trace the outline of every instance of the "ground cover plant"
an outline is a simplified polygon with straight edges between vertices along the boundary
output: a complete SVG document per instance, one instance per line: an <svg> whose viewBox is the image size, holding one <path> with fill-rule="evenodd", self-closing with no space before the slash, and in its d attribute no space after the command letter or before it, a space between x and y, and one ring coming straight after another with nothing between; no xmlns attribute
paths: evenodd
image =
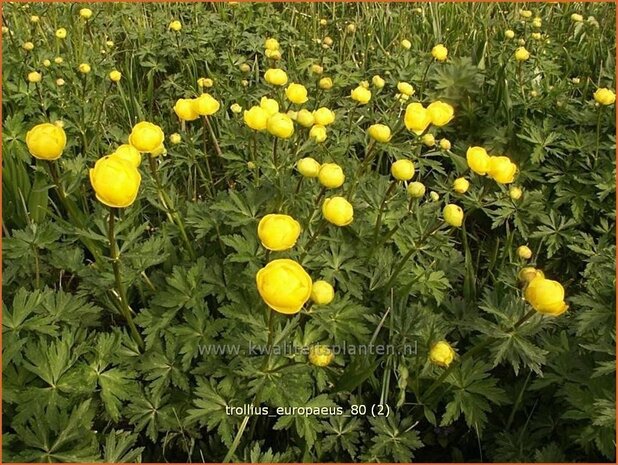
<svg viewBox="0 0 618 465"><path fill-rule="evenodd" d="M2 25L3 460L10 462L105 462L464 461L615 461L615 5L610 3L379 3L229 3L94 4L4 3Z"/></svg>

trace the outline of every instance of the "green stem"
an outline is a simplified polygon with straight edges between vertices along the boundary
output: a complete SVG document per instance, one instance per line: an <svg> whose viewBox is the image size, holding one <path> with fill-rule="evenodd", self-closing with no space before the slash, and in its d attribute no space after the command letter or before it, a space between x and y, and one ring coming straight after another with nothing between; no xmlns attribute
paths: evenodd
<svg viewBox="0 0 618 465"><path fill-rule="evenodd" d="M378 215L375 226L374 233L374 241L373 239L374 244L377 244L380 229L382 221L382 215L385 208L387 202L392 192L399 182L397 180L393 180L390 184L386 192L380 205Z"/></svg>
<svg viewBox="0 0 618 465"><path fill-rule="evenodd" d="M208 187L209 194L210 193L214 199L215 191L214 181L207 151L207 134L206 130L208 124L205 116L203 119L203 129L202 133L203 145L203 149L206 167L207 169L208 179L210 183Z"/></svg>
<svg viewBox="0 0 618 465"><path fill-rule="evenodd" d="M302 261L305 257L309 251L320 234L326 226L327 222L323 219L322 221L318 227L313 233L299 258L299 261Z"/></svg>
<svg viewBox="0 0 618 465"><path fill-rule="evenodd" d="M422 98L425 86L427 75L432 63L433 63L433 60L430 60L425 68L424 72L423 73L423 77L421 82L418 96L422 103Z"/></svg>
<svg viewBox="0 0 618 465"><path fill-rule="evenodd" d="M204 116L214 147L216 152L219 157L222 157L222 152L221 150L217 139L213 128L208 117L209 116Z"/></svg>
<svg viewBox="0 0 618 465"><path fill-rule="evenodd" d="M354 193L359 181L360 177L374 157L373 153L376 146L376 143L373 139L369 144L364 158L358 169L355 174L354 178L350 187L345 195L346 199L351 199Z"/></svg>
<svg viewBox="0 0 618 465"><path fill-rule="evenodd" d="M595 156L595 160L593 160L593 166L596 166L596 160L598 157L600 146L600 137L601 115L601 107L599 107L598 110L597 114L596 131L596 143Z"/></svg>

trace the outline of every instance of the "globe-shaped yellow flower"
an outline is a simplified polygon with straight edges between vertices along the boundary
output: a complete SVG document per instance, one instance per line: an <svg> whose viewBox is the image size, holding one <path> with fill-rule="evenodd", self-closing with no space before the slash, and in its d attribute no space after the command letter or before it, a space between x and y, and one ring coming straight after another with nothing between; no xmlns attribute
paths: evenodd
<svg viewBox="0 0 618 465"><path fill-rule="evenodd" d="M329 109L325 107L321 107L313 112L314 118L314 122L319 125L326 126L332 124L335 120L335 113Z"/></svg>
<svg viewBox="0 0 618 465"><path fill-rule="evenodd" d="M412 161L403 159L394 162L391 167L391 173L396 180L402 181L406 181L411 180L415 173L415 167Z"/></svg>
<svg viewBox="0 0 618 465"><path fill-rule="evenodd" d="M319 84L320 89L326 90L330 90L333 86L333 82L332 78L328 77L324 77L322 78L321 78L318 84Z"/></svg>
<svg viewBox="0 0 618 465"><path fill-rule="evenodd" d="M294 125L292 119L288 115L281 113L277 113L277 114L270 116L267 121L267 130L270 134L280 138L285 139L289 138L293 135L294 131Z"/></svg>
<svg viewBox="0 0 618 465"><path fill-rule="evenodd" d="M308 357L310 363L315 366L320 367L325 367L331 364L335 356L332 350L326 345L321 345L317 344L310 347Z"/></svg>
<svg viewBox="0 0 618 465"><path fill-rule="evenodd" d="M322 213L325 219L334 225L342 227L352 223L354 214L353 206L343 197L332 197L324 200L322 207Z"/></svg>
<svg viewBox="0 0 618 465"><path fill-rule="evenodd" d="M522 282L530 283L534 279L538 277L545 278L544 273L540 270L536 269L533 267L524 267L518 274L518 279Z"/></svg>
<svg viewBox="0 0 618 465"><path fill-rule="evenodd" d="M531 258L532 256L532 252L530 248L528 246L522 245L517 248L517 255L521 258L527 260Z"/></svg>
<svg viewBox="0 0 618 465"><path fill-rule="evenodd" d="M442 44L438 44L432 48L431 55L438 61L444 61L447 59L448 55L448 49Z"/></svg>
<svg viewBox="0 0 618 465"><path fill-rule="evenodd" d="M371 99L371 91L363 86L359 86L351 91L351 98L357 102L361 105L367 104Z"/></svg>
<svg viewBox="0 0 618 465"><path fill-rule="evenodd" d="M530 58L530 54L527 50L527 49L522 46L517 48L514 54L516 60L519 61L525 61L529 59Z"/></svg>
<svg viewBox="0 0 618 465"><path fill-rule="evenodd" d="M426 189L425 185L420 182L413 182L408 185L407 190L408 195L413 198L420 198L424 196L426 191Z"/></svg>
<svg viewBox="0 0 618 465"><path fill-rule="evenodd" d="M314 178L318 177L321 166L319 162L314 159L310 157L305 158L301 159L296 163L296 167L299 172L305 177Z"/></svg>
<svg viewBox="0 0 618 465"><path fill-rule="evenodd" d="M78 68L79 72L83 74L87 74L90 73L91 69L91 67L89 64L85 63L81 63Z"/></svg>
<svg viewBox="0 0 618 465"><path fill-rule="evenodd" d="M509 29L510 30L506 30L504 34L507 39L513 39L515 37L515 33L514 31Z"/></svg>
<svg viewBox="0 0 618 465"><path fill-rule="evenodd" d="M400 93L407 96L412 96L415 92L415 91L414 87L410 84L406 82L400 82L397 84L397 88Z"/></svg>
<svg viewBox="0 0 618 465"><path fill-rule="evenodd" d="M273 38L269 38L265 40L265 49L270 50L279 50L280 45L279 44L277 40Z"/></svg>
<svg viewBox="0 0 618 465"><path fill-rule="evenodd" d="M137 168L127 161L117 156L106 156L97 161L94 168L89 170L90 181L93 188L99 201L108 206L118 208L125 208L131 205L135 201L141 182L141 176Z"/></svg>
<svg viewBox="0 0 618 465"><path fill-rule="evenodd" d="M288 81L288 77L284 70L277 68L271 68L266 71L264 75L264 79L265 79L267 83L274 85L281 86L285 85Z"/></svg>
<svg viewBox="0 0 618 465"><path fill-rule="evenodd" d="M179 32L182 28L182 25L180 21L176 20L172 21L167 28L175 32Z"/></svg>
<svg viewBox="0 0 618 465"><path fill-rule="evenodd" d="M301 231L300 224L295 219L288 215L280 214L268 214L261 219L258 225L258 236L262 244L266 249L274 251L283 251L292 248L296 243Z"/></svg>
<svg viewBox="0 0 618 465"><path fill-rule="evenodd" d="M146 152L153 152L163 145L164 139L165 138L163 130L158 126L152 123L143 121L136 124L133 128L129 138L129 143L139 151L143 153Z"/></svg>
<svg viewBox="0 0 618 465"><path fill-rule="evenodd" d="M327 137L327 132L325 127L321 125L314 125L311 129L309 133L309 137L315 141L317 143L321 143L325 141Z"/></svg>
<svg viewBox="0 0 618 465"><path fill-rule="evenodd" d="M244 111L244 115L243 117L245 124L254 130L261 131L266 129L269 116L268 112L259 106L253 106L248 110Z"/></svg>
<svg viewBox="0 0 618 465"><path fill-rule="evenodd" d="M313 113L310 111L305 109L301 109L297 114L296 119L297 123L304 127L310 127L314 125L315 119Z"/></svg>
<svg viewBox="0 0 618 465"><path fill-rule="evenodd" d="M444 138L440 140L439 145L442 150L446 150L447 151L451 149L451 143L448 139Z"/></svg>
<svg viewBox="0 0 618 465"><path fill-rule="evenodd" d="M179 119L186 121L192 121L198 119L199 115L195 109L193 99L186 99L182 98L177 100L173 108L174 112L175 112Z"/></svg>
<svg viewBox="0 0 618 465"><path fill-rule="evenodd" d="M93 13L92 10L91 10L87 8L81 8L79 12L80 17L84 19L88 19L91 18Z"/></svg>
<svg viewBox="0 0 618 465"><path fill-rule="evenodd" d="M312 64L310 68L310 70L313 74L320 75L322 74L324 70L322 65L317 64Z"/></svg>
<svg viewBox="0 0 618 465"><path fill-rule="evenodd" d="M67 141L65 132L62 128L50 123L43 123L35 126L26 133L26 143L29 151L32 156L38 159L47 160L53 160L57 159L61 156Z"/></svg>
<svg viewBox="0 0 618 465"><path fill-rule="evenodd" d="M124 144L119 146L111 156L117 157L126 161L136 168L140 166L142 160L140 152L134 147L129 144Z"/></svg>
<svg viewBox="0 0 618 465"><path fill-rule="evenodd" d="M602 105L609 105L614 104L616 100L616 96L614 92L609 89L605 88L601 88L595 91L594 96L595 101Z"/></svg>
<svg viewBox="0 0 618 465"><path fill-rule="evenodd" d="M291 102L297 104L302 104L308 101L307 92L306 87L301 84L292 83L286 88L285 92L287 99Z"/></svg>
<svg viewBox="0 0 618 465"><path fill-rule="evenodd" d="M55 35L57 38L62 39L66 38L67 34L67 32L65 28L60 28L56 30Z"/></svg>
<svg viewBox="0 0 618 465"><path fill-rule="evenodd" d="M497 157L493 156L489 160L489 167L487 171L488 176L495 180L497 182L503 184L513 183L517 169L517 167L508 157L502 156Z"/></svg>
<svg viewBox="0 0 618 465"><path fill-rule="evenodd" d="M464 194L469 188L470 184L468 180L462 177L455 179L453 183L453 190L458 193L460 194Z"/></svg>
<svg viewBox="0 0 618 465"><path fill-rule="evenodd" d="M540 313L554 316L558 316L566 311L568 307L564 300L564 288L559 282L547 279L537 275L528 285L524 293L525 299L534 309Z"/></svg>
<svg viewBox="0 0 618 465"><path fill-rule="evenodd" d="M38 83L41 81L42 77L41 73L34 71L28 74L27 78L30 83Z"/></svg>
<svg viewBox="0 0 618 465"><path fill-rule="evenodd" d="M410 41L406 39L403 39L400 43L400 44L403 48L408 50L410 49L412 45Z"/></svg>
<svg viewBox="0 0 618 465"><path fill-rule="evenodd" d="M427 108L431 118L431 122L434 126L441 127L449 123L453 119L454 115L454 110L452 106L444 102L440 101L437 101L430 104Z"/></svg>
<svg viewBox="0 0 618 465"><path fill-rule="evenodd" d="M428 147L432 147L436 145L435 136L431 133L427 133L423 135L421 141L422 139L423 144Z"/></svg>
<svg viewBox="0 0 618 465"><path fill-rule="evenodd" d="M509 190L509 195L512 200L519 200L522 196L523 193L521 188L517 187L511 187Z"/></svg>
<svg viewBox="0 0 618 465"><path fill-rule="evenodd" d="M272 116L278 113L279 111L279 105L277 101L264 96L264 97L261 98L260 103L260 107L266 111L268 115L268 116Z"/></svg>
<svg viewBox="0 0 618 465"><path fill-rule="evenodd" d="M430 362L436 365L443 367L448 367L453 361L455 357L455 352L448 342L444 341L439 341L432 346L429 352L429 358Z"/></svg>
<svg viewBox="0 0 618 465"><path fill-rule="evenodd" d="M317 305L326 305L330 303L334 298L334 289L332 285L326 281L322 280L318 280L313 283L311 295L311 300Z"/></svg>
<svg viewBox="0 0 618 465"><path fill-rule="evenodd" d="M212 115L218 111L220 107L220 103L209 94L207 93L203 93L197 98L192 101L193 110L199 115L204 116L208 116Z"/></svg>
<svg viewBox="0 0 618 465"><path fill-rule="evenodd" d="M109 79L113 82L118 82L121 80L122 76L121 72L117 70L112 70L109 74Z"/></svg>
<svg viewBox="0 0 618 465"><path fill-rule="evenodd" d="M489 169L490 163L490 157L486 151L483 147L474 146L469 148L466 153L466 157L467 163L470 169L474 172L480 175L485 175Z"/></svg>
<svg viewBox="0 0 618 465"><path fill-rule="evenodd" d="M443 217L446 223L454 227L461 227L463 223L464 214L462 209L457 205L453 204L449 204L444 207L443 212Z"/></svg>
<svg viewBox="0 0 618 465"><path fill-rule="evenodd" d="M32 51L34 48L34 44L31 42L29 41L22 44L22 48L27 51Z"/></svg>
<svg viewBox="0 0 618 465"><path fill-rule="evenodd" d="M385 143L391 140L391 132L390 128L386 125L382 124L372 124L368 129L368 133L371 138L378 142Z"/></svg>
<svg viewBox="0 0 618 465"><path fill-rule="evenodd" d="M298 313L309 299L311 294L312 284L311 278L300 264L290 259L278 259L270 262L256 273L256 281L258 292L266 304L275 311L285 314L293 314Z"/></svg>
<svg viewBox="0 0 618 465"><path fill-rule="evenodd" d="M327 188L331 188L331 189L340 187L344 183L345 179L345 175L341 167L334 163L325 163L321 165L321 167L318 176L319 181L321 185Z"/></svg>
<svg viewBox="0 0 618 465"><path fill-rule="evenodd" d="M169 136L170 142L174 145L175 145L179 144L182 140L182 139L181 135L177 133L174 133Z"/></svg>
<svg viewBox="0 0 618 465"><path fill-rule="evenodd" d="M428 109L424 108L422 104L417 102L415 102L408 105L404 116L404 122L407 129L412 132L418 135L422 134L432 122L431 114L429 113Z"/></svg>
<svg viewBox="0 0 618 465"><path fill-rule="evenodd" d="M385 81L382 77L378 75L374 75L372 78L372 83L376 88L381 89L385 86Z"/></svg>

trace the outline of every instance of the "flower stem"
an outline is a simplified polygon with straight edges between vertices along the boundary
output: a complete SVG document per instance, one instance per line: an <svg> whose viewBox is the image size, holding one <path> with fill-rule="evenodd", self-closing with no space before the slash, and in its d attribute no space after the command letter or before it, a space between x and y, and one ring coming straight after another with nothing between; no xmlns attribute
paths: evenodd
<svg viewBox="0 0 618 465"><path fill-rule="evenodd" d="M326 226L327 222L323 219L322 221L312 235L308 241L307 244L304 248L304 249L299 258L301 262L305 257L309 251L320 234Z"/></svg>
<svg viewBox="0 0 618 465"><path fill-rule="evenodd" d="M206 132L208 121L205 116L203 119L203 129L202 133L203 145L203 149L205 161L208 177L210 184L208 188L209 192L214 198L214 194L215 190L214 181L207 151L207 132Z"/></svg>
<svg viewBox="0 0 618 465"><path fill-rule="evenodd" d="M383 199L380 205L375 227L374 234L374 238L373 242L377 244L380 229L382 221L382 215L387 202L392 192L396 186L398 182L397 180L393 180L390 184L384 195Z"/></svg>
<svg viewBox="0 0 618 465"><path fill-rule="evenodd" d="M208 128L214 147L216 152L219 157L222 157L222 152L217 139L213 128L208 116L204 116L204 119Z"/></svg>

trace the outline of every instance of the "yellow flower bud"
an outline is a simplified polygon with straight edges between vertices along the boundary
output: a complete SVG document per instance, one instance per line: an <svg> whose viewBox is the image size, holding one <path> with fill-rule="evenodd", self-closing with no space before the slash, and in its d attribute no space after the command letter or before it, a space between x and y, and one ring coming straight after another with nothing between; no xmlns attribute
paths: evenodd
<svg viewBox="0 0 618 465"><path fill-rule="evenodd" d="M175 145L179 144L182 140L181 135L177 133L174 133L169 136L170 142L174 145Z"/></svg>
<svg viewBox="0 0 618 465"><path fill-rule="evenodd" d="M320 367L325 367L331 364L335 357L333 352L328 346L324 345L314 345L310 347L309 352L308 358L310 363L315 366Z"/></svg>
<svg viewBox="0 0 618 465"><path fill-rule="evenodd" d="M116 150L111 156L120 158L128 162L136 168L140 166L142 160L140 152L135 148L129 144L124 144L119 146Z"/></svg>
<svg viewBox="0 0 618 465"><path fill-rule="evenodd" d="M237 103L235 103L230 106L230 109L233 113L238 114L242 112L243 110L242 106Z"/></svg>
<svg viewBox="0 0 618 465"><path fill-rule="evenodd" d="M80 73L85 74L86 74L90 73L91 69L90 65L86 63L81 63L78 68Z"/></svg>
<svg viewBox="0 0 618 465"><path fill-rule="evenodd" d="M280 50L274 50L266 49L265 52L266 57L276 61L276 60L280 60L282 57Z"/></svg>
<svg viewBox="0 0 618 465"><path fill-rule="evenodd" d="M451 142L447 139L444 138L440 140L439 144L441 149L447 151L451 149Z"/></svg>
<svg viewBox="0 0 618 465"><path fill-rule="evenodd" d="M135 201L141 182L141 176L137 168L127 161L117 156L107 156L98 160L93 169L89 170L90 181L93 188L99 201L108 206L118 208L124 208L129 206Z"/></svg>
<svg viewBox="0 0 618 465"><path fill-rule="evenodd" d="M66 135L63 129L51 123L43 123L35 126L26 133L26 144L31 155L38 159L47 160L54 160L60 157L66 145Z"/></svg>
<svg viewBox="0 0 618 465"><path fill-rule="evenodd" d="M469 185L470 185L469 181L462 177L455 179L453 183L453 190L458 193L460 194L464 194L469 189Z"/></svg>
<svg viewBox="0 0 618 465"><path fill-rule="evenodd" d="M343 171L341 167L334 163L326 163L321 165L321 167L318 176L319 181L322 186L333 189L339 187L343 184L345 180L345 176Z"/></svg>
<svg viewBox="0 0 618 465"><path fill-rule="evenodd" d="M437 101L430 104L427 108L431 118L431 122L434 126L441 127L447 124L453 119L454 115L454 108L450 105L441 101Z"/></svg>
<svg viewBox="0 0 618 465"><path fill-rule="evenodd" d="M439 194L437 192L433 191L431 191L430 194L430 199L435 202L437 202L440 198Z"/></svg>
<svg viewBox="0 0 618 465"><path fill-rule="evenodd" d="M310 297L312 286L312 282L311 278L300 264L290 259L278 259L270 262L256 273L256 282L258 291L263 300L271 309L284 314L293 314L298 313Z"/></svg>
<svg viewBox="0 0 618 465"><path fill-rule="evenodd" d="M532 252L530 248L524 245L517 247L517 255L521 258L527 260L531 258L532 256Z"/></svg>
<svg viewBox="0 0 618 465"><path fill-rule="evenodd" d="M319 109L314 111L313 113L315 124L326 126L332 124L335 120L335 113L329 109L325 107L320 107Z"/></svg>
<svg viewBox="0 0 618 465"><path fill-rule="evenodd" d="M425 185L420 182L413 182L408 185L407 190L408 195L413 198L420 198L424 196L426 191L426 189Z"/></svg>
<svg viewBox="0 0 618 465"><path fill-rule="evenodd" d="M457 205L453 204L449 204L444 207L443 212L443 217L446 223L452 226L457 227L461 227L463 223L464 214L462 209Z"/></svg>
<svg viewBox="0 0 618 465"><path fill-rule="evenodd" d="M286 73L281 69L275 68L271 68L266 71L264 75L264 79L265 79L267 83L274 85L281 86L285 85L288 81L288 77Z"/></svg>
<svg viewBox="0 0 618 465"><path fill-rule="evenodd" d="M520 199L522 195L522 191L521 188L517 187L511 187L509 190L509 195L512 200L518 200Z"/></svg>
<svg viewBox="0 0 618 465"><path fill-rule="evenodd" d="M81 8L79 12L80 17L84 19L88 19L91 18L93 13L92 10L91 10L87 8Z"/></svg>
<svg viewBox="0 0 618 465"><path fill-rule="evenodd" d="M321 26L325 26L328 25L328 20L324 18L320 19L320 24Z"/></svg>
<svg viewBox="0 0 618 465"><path fill-rule="evenodd" d="M359 83L359 86L366 88L364 89L369 89L370 85L368 81L366 80L364 80Z"/></svg>
<svg viewBox="0 0 618 465"><path fill-rule="evenodd" d="M408 181L412 179L415 173L415 168L413 162L409 160L402 159L394 162L391 166L391 173L394 178L400 181Z"/></svg>
<svg viewBox="0 0 618 465"><path fill-rule="evenodd" d="M324 77L320 79L319 83L319 87L324 90L330 90L333 86L333 82L331 78L329 77Z"/></svg>
<svg viewBox="0 0 618 465"><path fill-rule="evenodd" d="M538 277L545 278L544 273L540 270L536 269L533 267L524 267L518 274L518 279L522 282L530 283L534 279Z"/></svg>
<svg viewBox="0 0 618 465"><path fill-rule="evenodd" d="M322 43L328 47L332 46L333 42L332 38L328 36L327 36L323 39Z"/></svg>
<svg viewBox="0 0 618 465"><path fill-rule="evenodd" d="M292 248L296 243L301 231L300 224L295 219L288 215L278 214L268 214L261 219L258 225L258 236L263 246L267 249L273 251L283 251Z"/></svg>
<svg viewBox="0 0 618 465"><path fill-rule="evenodd" d="M324 200L322 207L322 214L327 221L337 226L342 227L346 226L352 223L354 214L353 207L344 197L332 197Z"/></svg>
<svg viewBox="0 0 618 465"><path fill-rule="evenodd" d="M38 23L40 20L39 16L36 15L32 15L30 18L30 22L33 23Z"/></svg>
<svg viewBox="0 0 618 465"><path fill-rule="evenodd" d="M513 39L515 37L515 33L514 31L509 29L510 30L506 30L504 36L508 39Z"/></svg>
<svg viewBox="0 0 618 465"><path fill-rule="evenodd" d="M250 72L251 70L251 66L247 63L242 63L239 68L240 68L241 72L246 73Z"/></svg>
<svg viewBox="0 0 618 465"><path fill-rule="evenodd" d="M372 124L368 129L368 133L371 138L378 142L386 143L386 142L390 141L391 137L391 132L390 128L386 125L382 124Z"/></svg>
<svg viewBox="0 0 618 465"><path fill-rule="evenodd" d="M285 114L281 113L276 113L268 118L267 123L267 130L270 134L280 138L286 139L291 137L294 132L294 126L293 122L291 118Z"/></svg>
<svg viewBox="0 0 618 465"><path fill-rule="evenodd" d="M583 20L583 16L579 14L575 13L573 13L570 18L574 22L582 22Z"/></svg>
<svg viewBox="0 0 618 465"><path fill-rule="evenodd" d="M326 305L330 303L334 298L334 289L332 285L326 281L322 280L314 281L312 288L311 296L311 300L317 305Z"/></svg>
<svg viewBox="0 0 618 465"><path fill-rule="evenodd" d="M195 120L200 117L195 108L193 99L184 99L182 98L177 100L173 108L174 112L175 112L179 119L186 121L191 121Z"/></svg>
<svg viewBox="0 0 618 465"><path fill-rule="evenodd" d="M517 61L525 61L529 59L530 58L530 54L527 50L527 49L522 46L517 48L514 55Z"/></svg>
<svg viewBox="0 0 618 465"><path fill-rule="evenodd" d="M378 75L374 75L372 78L372 82L375 87L379 89L381 89L385 86L385 82L383 78L382 77Z"/></svg>
<svg viewBox="0 0 618 465"><path fill-rule="evenodd" d="M427 147L431 147L435 146L435 139L434 135L430 133L427 133L423 135L422 140L423 144L427 146Z"/></svg>
<svg viewBox="0 0 618 465"><path fill-rule="evenodd" d="M34 48L34 44L31 42L26 42L22 44L22 48L27 51L32 51Z"/></svg>
<svg viewBox="0 0 618 465"><path fill-rule="evenodd" d="M277 40L273 38L268 38L270 39L266 39L265 44L265 49L270 50L278 50L279 48L279 44Z"/></svg>
<svg viewBox="0 0 618 465"><path fill-rule="evenodd" d="M197 98L192 100L192 106L195 113L202 116L208 116L212 115L218 111L220 107L220 103L209 94L207 93L203 93Z"/></svg>
<svg viewBox="0 0 618 465"><path fill-rule="evenodd" d="M405 125L408 130L418 135L422 134L432 122L431 116L428 110L423 107L421 103L415 102L407 106L404 118Z"/></svg>
<svg viewBox="0 0 618 465"><path fill-rule="evenodd" d="M443 367L447 367L451 364L455 357L455 352L448 342L444 341L439 341L432 346L429 352L429 358L430 362L436 365Z"/></svg>
<svg viewBox="0 0 618 465"><path fill-rule="evenodd" d="M595 91L594 96L595 101L603 105L610 105L616 102L616 97L615 93L610 90L606 88L601 88Z"/></svg>
<svg viewBox="0 0 618 465"><path fill-rule="evenodd" d="M438 44L432 48L431 54L437 61L441 61L442 62L446 60L448 55L448 51L446 47L442 44Z"/></svg>
<svg viewBox="0 0 618 465"><path fill-rule="evenodd" d="M299 172L305 177L314 178L318 177L321 167L320 163L319 163L314 159L310 157L305 158L301 159L296 163L296 167Z"/></svg>
<svg viewBox="0 0 618 465"><path fill-rule="evenodd" d="M110 40L107 40L106 42L106 46L110 48L114 47L114 42Z"/></svg>
<svg viewBox="0 0 618 465"><path fill-rule="evenodd" d="M397 88L400 93L407 96L412 96L415 92L415 91L414 87L410 84L406 82L400 82L397 84Z"/></svg>
<svg viewBox="0 0 618 465"><path fill-rule="evenodd" d="M60 28L56 30L55 35L57 38L62 39L66 38L67 34L67 32L65 28Z"/></svg>
<svg viewBox="0 0 618 465"><path fill-rule="evenodd" d="M532 22L532 26L536 28L541 28L542 26L542 18L539 17L535 17Z"/></svg>
<svg viewBox="0 0 618 465"><path fill-rule="evenodd" d="M353 34L356 30L356 25L352 23L350 24L348 24L346 28L347 33Z"/></svg>
<svg viewBox="0 0 618 465"><path fill-rule="evenodd" d="M321 65L317 64L313 64L310 69L313 74L320 75L323 73L323 68Z"/></svg>
<svg viewBox="0 0 618 465"><path fill-rule="evenodd" d="M30 83L38 83L41 81L42 77L41 73L34 71L28 74L27 78Z"/></svg>
<svg viewBox="0 0 618 465"><path fill-rule="evenodd" d="M267 112L268 116L272 116L278 113L279 111L279 105L276 100L267 98L268 97L262 97L260 101L260 107L263 109Z"/></svg>
<svg viewBox="0 0 618 465"><path fill-rule="evenodd" d="M56 85L59 86L63 86L65 83L64 79L60 78L59 77L56 81Z"/></svg>
<svg viewBox="0 0 618 465"><path fill-rule="evenodd" d="M109 74L109 79L113 82L118 82L120 81L122 76L121 72L120 72L116 70L112 70Z"/></svg>
<svg viewBox="0 0 618 465"><path fill-rule="evenodd" d="M326 127L317 124L313 126L309 132L309 137L315 141L316 141L316 143L320 144L326 140Z"/></svg>
<svg viewBox="0 0 618 465"><path fill-rule="evenodd" d="M259 106L254 106L244 112L244 121L247 126L254 130L262 131L266 129L269 116L268 112Z"/></svg>
<svg viewBox="0 0 618 465"><path fill-rule="evenodd" d="M507 157L503 156L496 157L492 156L489 160L489 167L487 173L487 175L499 183L504 184L512 183L514 179L517 170L517 166Z"/></svg>
<svg viewBox="0 0 618 465"><path fill-rule="evenodd" d="M489 169L490 163L490 157L484 148L476 146L468 148L466 154L466 158L468 165L472 171L480 175L485 175Z"/></svg>
<svg viewBox="0 0 618 465"><path fill-rule="evenodd" d="M146 152L153 152L163 145L164 137L165 137L162 128L152 123L143 121L136 124L132 129L132 131L129 137L129 143L139 151L143 153Z"/></svg>
<svg viewBox="0 0 618 465"><path fill-rule="evenodd" d="M303 85L295 83L291 83L285 90L286 98L291 102L297 104L302 104L308 101L307 93L307 89Z"/></svg>
<svg viewBox="0 0 618 465"><path fill-rule="evenodd" d="M206 88L210 88L214 86L214 82L213 79L209 78L207 78L201 77L203 78L199 78L197 82L199 87Z"/></svg>
<svg viewBox="0 0 618 465"><path fill-rule="evenodd" d="M520 16L521 16L526 19L532 17L532 11L528 10L523 10L523 9L519 11Z"/></svg>
<svg viewBox="0 0 618 465"><path fill-rule="evenodd" d="M56 57L55 56L54 61L56 64L60 64L63 63L63 58L61 57Z"/></svg>
<svg viewBox="0 0 618 465"><path fill-rule="evenodd" d="M358 86L353 90L351 92L351 98L357 102L362 105L366 104L370 101L371 97L371 91L366 88L362 86Z"/></svg>
<svg viewBox="0 0 618 465"><path fill-rule="evenodd" d="M410 41L406 39L403 39L400 43L400 44L403 48L408 50L410 49L412 45Z"/></svg>
<svg viewBox="0 0 618 465"><path fill-rule="evenodd" d="M297 113L296 117L296 121L302 126L305 127L309 127L313 126L314 122L314 116L312 112L308 110L304 109L302 109Z"/></svg>
<svg viewBox="0 0 618 465"><path fill-rule="evenodd" d="M559 282L547 279L537 275L528 285L524 293L525 299L534 309L540 313L554 316L558 316L566 311L568 307L564 300L564 288Z"/></svg>
<svg viewBox="0 0 618 465"><path fill-rule="evenodd" d="M182 25L180 21L176 20L172 21L167 28L173 31L178 32L182 29Z"/></svg>
<svg viewBox="0 0 618 465"><path fill-rule="evenodd" d="M533 34L531 35L533 39L537 40L541 40L542 37L541 33L537 32L533 32L535 33L531 33Z"/></svg>

